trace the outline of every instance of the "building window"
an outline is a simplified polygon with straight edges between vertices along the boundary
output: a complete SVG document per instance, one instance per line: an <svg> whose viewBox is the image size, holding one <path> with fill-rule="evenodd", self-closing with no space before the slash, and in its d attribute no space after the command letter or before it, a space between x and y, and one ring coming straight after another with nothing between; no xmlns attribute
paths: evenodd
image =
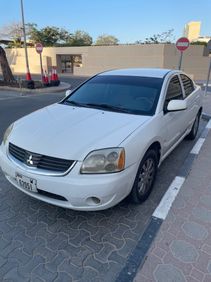
<svg viewBox="0 0 211 282"><path fill-rule="evenodd" d="M82 67L82 55L61 55L61 63L62 73L72 73L74 72L74 68L77 67Z"/></svg>
<svg viewBox="0 0 211 282"><path fill-rule="evenodd" d="M74 67L82 67L82 55L77 55L73 56L74 63Z"/></svg>

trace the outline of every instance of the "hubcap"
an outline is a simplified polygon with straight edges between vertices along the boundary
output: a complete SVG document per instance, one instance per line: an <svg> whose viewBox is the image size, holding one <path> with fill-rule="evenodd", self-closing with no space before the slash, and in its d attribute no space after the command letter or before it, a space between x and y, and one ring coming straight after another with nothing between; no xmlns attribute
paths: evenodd
<svg viewBox="0 0 211 282"><path fill-rule="evenodd" d="M138 182L138 192L141 196L148 192L151 187L154 178L155 170L155 163L153 159L152 158L148 158L144 163L140 171Z"/></svg>

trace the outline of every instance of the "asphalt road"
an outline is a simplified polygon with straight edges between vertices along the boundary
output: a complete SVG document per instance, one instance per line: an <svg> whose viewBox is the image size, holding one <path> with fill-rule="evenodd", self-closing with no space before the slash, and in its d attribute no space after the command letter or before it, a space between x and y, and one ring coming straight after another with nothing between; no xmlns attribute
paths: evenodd
<svg viewBox="0 0 211 282"><path fill-rule="evenodd" d="M79 281L101 281L112 282L124 266L128 257L140 238L154 210L183 163L187 155L193 146L194 142L184 140L161 165L153 191L147 201L141 205L134 205L125 200L115 207L105 211L95 212L78 212L56 207L31 198L16 189L9 184L0 171L0 281ZM2 139L3 132L9 124L22 116L42 107L58 101L63 97L63 93L29 95L24 97L17 93L0 91L0 141ZM74 79L69 81L74 87L85 78ZM201 121L199 134L205 126L205 122Z"/></svg>

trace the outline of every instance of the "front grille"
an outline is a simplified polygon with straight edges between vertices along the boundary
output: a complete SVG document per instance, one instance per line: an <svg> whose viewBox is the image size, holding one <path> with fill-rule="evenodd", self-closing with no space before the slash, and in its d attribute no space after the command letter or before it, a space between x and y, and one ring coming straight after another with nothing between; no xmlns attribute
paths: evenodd
<svg viewBox="0 0 211 282"><path fill-rule="evenodd" d="M71 166L74 162L73 160L68 160L64 159L56 158L49 156L39 154L25 150L11 143L9 143L9 153L16 159L29 167L34 168L55 172L62 173L66 172Z"/></svg>

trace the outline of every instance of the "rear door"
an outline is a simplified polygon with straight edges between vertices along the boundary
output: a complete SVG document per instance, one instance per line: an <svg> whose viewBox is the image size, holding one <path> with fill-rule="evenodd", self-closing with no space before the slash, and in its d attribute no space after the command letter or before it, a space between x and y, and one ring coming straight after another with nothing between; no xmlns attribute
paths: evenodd
<svg viewBox="0 0 211 282"><path fill-rule="evenodd" d="M199 110L200 100L200 94L198 90L196 88L193 82L188 76L184 74L180 74L180 76L181 80L185 95L185 99L187 102L187 109L185 112L185 116L186 114L185 120L187 124L187 128L193 127L192 126L194 121Z"/></svg>

